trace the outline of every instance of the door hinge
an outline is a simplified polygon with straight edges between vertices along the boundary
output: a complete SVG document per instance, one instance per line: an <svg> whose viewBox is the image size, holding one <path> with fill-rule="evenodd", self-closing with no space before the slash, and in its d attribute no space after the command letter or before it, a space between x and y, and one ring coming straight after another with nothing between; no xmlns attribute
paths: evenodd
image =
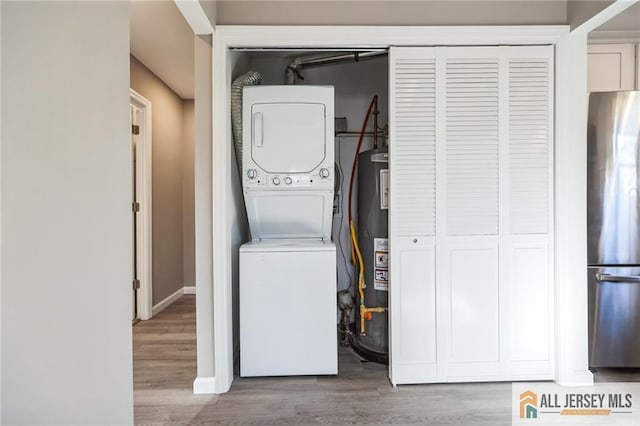
<svg viewBox="0 0 640 426"><path fill-rule="evenodd" d="M140 203L138 202L133 202L132 205L132 211L135 212L139 212L140 210Z"/></svg>
<svg viewBox="0 0 640 426"><path fill-rule="evenodd" d="M132 281L133 290L137 290L140 289L140 280L136 279Z"/></svg>
<svg viewBox="0 0 640 426"><path fill-rule="evenodd" d="M140 131L140 129L139 125L132 125L132 134L135 135L139 135Z"/></svg>

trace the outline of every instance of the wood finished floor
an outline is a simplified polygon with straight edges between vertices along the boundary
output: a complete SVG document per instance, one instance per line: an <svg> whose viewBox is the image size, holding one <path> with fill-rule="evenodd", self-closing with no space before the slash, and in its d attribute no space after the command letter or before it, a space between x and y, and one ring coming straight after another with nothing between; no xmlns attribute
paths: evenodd
<svg viewBox="0 0 640 426"><path fill-rule="evenodd" d="M349 424L380 425L507 425L511 424L510 383L443 384L431 385L409 385L392 388L387 379L386 366L363 362L349 350L342 348L339 353L339 375L335 377L245 378L236 377L230 391L222 395L192 395L192 382L196 375L195 310L195 296L184 296L151 320L134 325L134 396L136 425L345 425ZM640 370L631 371L605 370L596 373L596 381L640 381Z"/></svg>

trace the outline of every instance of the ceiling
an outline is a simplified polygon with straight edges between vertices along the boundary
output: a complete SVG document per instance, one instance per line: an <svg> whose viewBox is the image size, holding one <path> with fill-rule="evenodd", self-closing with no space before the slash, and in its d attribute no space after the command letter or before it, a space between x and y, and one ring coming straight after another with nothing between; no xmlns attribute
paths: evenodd
<svg viewBox="0 0 640 426"><path fill-rule="evenodd" d="M130 1L130 46L131 54L141 62L162 80L183 99L194 99L194 36L192 30L173 1Z"/></svg>

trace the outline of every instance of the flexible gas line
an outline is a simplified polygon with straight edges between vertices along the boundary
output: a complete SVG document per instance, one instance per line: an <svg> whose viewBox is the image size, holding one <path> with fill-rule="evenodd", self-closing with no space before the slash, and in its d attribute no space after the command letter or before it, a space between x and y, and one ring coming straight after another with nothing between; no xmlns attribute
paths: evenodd
<svg viewBox="0 0 640 426"><path fill-rule="evenodd" d="M354 224L351 221L350 226L351 242L357 257L359 271L358 282L358 289L360 297L360 332L361 336L366 334L366 321L371 319L373 313L379 313L386 312L388 308L380 307L376 307L370 308L365 306L364 299L364 289L365 285L364 270L364 264L361 252L357 241L357 237Z"/></svg>

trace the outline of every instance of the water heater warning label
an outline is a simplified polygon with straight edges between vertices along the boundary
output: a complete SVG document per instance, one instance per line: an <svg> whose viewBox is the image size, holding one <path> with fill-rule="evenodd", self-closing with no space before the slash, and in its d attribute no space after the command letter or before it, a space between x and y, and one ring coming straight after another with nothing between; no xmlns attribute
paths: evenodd
<svg viewBox="0 0 640 426"><path fill-rule="evenodd" d="M388 291L389 279L389 264L388 243L388 239L384 238L374 238L374 290Z"/></svg>

